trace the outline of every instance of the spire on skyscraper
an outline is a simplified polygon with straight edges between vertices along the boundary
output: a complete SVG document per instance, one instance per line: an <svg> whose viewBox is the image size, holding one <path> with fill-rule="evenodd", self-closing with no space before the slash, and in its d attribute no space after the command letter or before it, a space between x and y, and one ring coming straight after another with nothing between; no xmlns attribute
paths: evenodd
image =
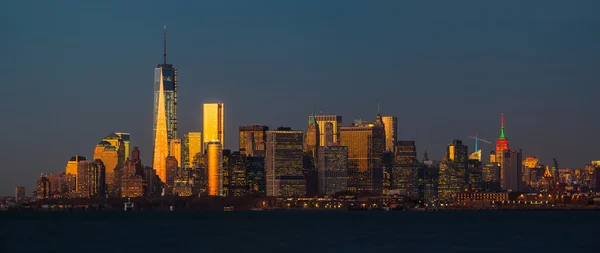
<svg viewBox="0 0 600 253"><path fill-rule="evenodd" d="M167 63L167 50L166 50L167 48L166 43L167 39L166 30L167 26L165 24L164 29L164 40L163 47L164 45L163 52L163 64L166 65Z"/></svg>
<svg viewBox="0 0 600 253"><path fill-rule="evenodd" d="M505 139L504 128L504 113L502 113L501 116L501 133L499 138L504 139Z"/></svg>

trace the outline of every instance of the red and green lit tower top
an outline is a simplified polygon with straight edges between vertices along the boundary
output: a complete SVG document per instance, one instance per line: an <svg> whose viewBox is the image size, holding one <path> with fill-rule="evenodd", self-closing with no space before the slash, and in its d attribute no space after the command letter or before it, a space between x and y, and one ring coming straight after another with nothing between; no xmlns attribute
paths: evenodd
<svg viewBox="0 0 600 253"><path fill-rule="evenodd" d="M508 140L505 136L504 129L504 115L502 112L501 121L501 131L500 136L497 140L496 147L496 155L500 160L497 161L500 162L501 162L502 154L504 150L508 150L509 148L509 144Z"/></svg>

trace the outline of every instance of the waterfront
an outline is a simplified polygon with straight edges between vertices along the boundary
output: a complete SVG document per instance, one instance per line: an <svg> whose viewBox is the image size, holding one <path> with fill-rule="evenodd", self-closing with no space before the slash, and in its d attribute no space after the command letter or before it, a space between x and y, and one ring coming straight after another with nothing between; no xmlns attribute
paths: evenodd
<svg viewBox="0 0 600 253"><path fill-rule="evenodd" d="M153 211L139 212L105 211L87 212L83 211L33 212L1 212L0 219L3 225L0 240L2 252L280 252L374 252L380 250L399 252L519 252L590 252L596 248L595 232L600 225L600 212L561 211L549 212L501 212L497 211L479 212L472 211L416 212L367 212L267 211L263 212L241 211L228 212L216 211Z"/></svg>

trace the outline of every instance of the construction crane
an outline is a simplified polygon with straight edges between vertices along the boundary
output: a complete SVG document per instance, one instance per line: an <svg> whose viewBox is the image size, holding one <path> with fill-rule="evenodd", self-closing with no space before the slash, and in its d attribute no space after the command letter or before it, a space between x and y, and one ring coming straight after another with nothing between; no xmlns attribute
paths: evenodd
<svg viewBox="0 0 600 253"><path fill-rule="evenodd" d="M478 138L477 134L477 132L475 136L468 136L468 138L473 139L475 139L475 151L479 150L478 147L478 141L481 141L488 144L493 144L485 139Z"/></svg>

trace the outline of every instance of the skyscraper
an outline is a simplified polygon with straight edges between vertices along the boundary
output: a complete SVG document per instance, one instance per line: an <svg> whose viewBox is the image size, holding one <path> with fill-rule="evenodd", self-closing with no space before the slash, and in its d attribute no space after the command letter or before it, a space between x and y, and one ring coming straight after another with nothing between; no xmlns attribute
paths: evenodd
<svg viewBox="0 0 600 253"><path fill-rule="evenodd" d="M187 132L184 137L184 168L193 168L195 164L196 156L200 155L203 151L202 146L203 148L202 141L201 132Z"/></svg>
<svg viewBox="0 0 600 253"><path fill-rule="evenodd" d="M364 191L371 192L382 192L383 188L383 168L382 159L385 148L385 131L382 122L376 123L377 124L360 123L350 127L340 127L340 146L348 146L348 190L355 192L360 192Z"/></svg>
<svg viewBox="0 0 600 253"><path fill-rule="evenodd" d="M130 135L129 133L125 133L117 132L119 133L114 133L123 141L124 149L124 161L130 158Z"/></svg>
<svg viewBox="0 0 600 253"><path fill-rule="evenodd" d="M250 156L265 157L266 133L269 129L269 126L255 125L249 126L239 126L239 150L242 155Z"/></svg>
<svg viewBox="0 0 600 253"><path fill-rule="evenodd" d="M419 198L418 184L419 176L418 172L419 164L417 157L415 142L413 141L397 141L393 149L394 159L391 176L391 188L394 190L399 190L401 194L409 197L415 200Z"/></svg>
<svg viewBox="0 0 600 253"><path fill-rule="evenodd" d="M348 147L337 145L318 147L318 160L317 164L318 170L318 194L332 195L338 192L346 191L348 180L347 174L348 156Z"/></svg>
<svg viewBox="0 0 600 253"><path fill-rule="evenodd" d="M165 195L172 195L175 182L175 179L178 167L178 163L175 157L173 156L168 156L165 161L166 165L166 178L164 192Z"/></svg>
<svg viewBox="0 0 600 253"><path fill-rule="evenodd" d="M452 143L447 146L446 156L440 165L439 178L439 198L445 201L452 201L456 199L456 194L463 191L467 184L468 174L467 176L468 160L468 147L461 142L463 141L454 139Z"/></svg>
<svg viewBox="0 0 600 253"><path fill-rule="evenodd" d="M316 121L314 113L313 114L310 118L309 116L309 120L304 143L304 152L306 152L313 156L316 160L317 152L317 147L319 147L320 143L320 139L319 127L317 121Z"/></svg>
<svg viewBox="0 0 600 253"><path fill-rule="evenodd" d="M386 151L392 151L394 144L397 140L397 117L393 116L383 116L382 119L384 125L386 138Z"/></svg>
<svg viewBox="0 0 600 253"><path fill-rule="evenodd" d="M155 69L154 84L154 110L153 133L154 146L153 155L153 167L160 179L164 182L166 179L166 158L169 154L169 143L171 139L177 138L177 91L178 87L177 76L177 71L172 64L167 64L166 51L166 25L164 28L164 44L163 63L158 65Z"/></svg>
<svg viewBox="0 0 600 253"><path fill-rule="evenodd" d="M72 157L71 157L67 163L66 168L65 170L66 174L70 175L75 176L75 184L76 186L78 172L78 168L80 164L80 161L85 161L86 159L86 157L85 157L77 155Z"/></svg>
<svg viewBox="0 0 600 253"><path fill-rule="evenodd" d="M181 163L182 165L181 159L182 161L181 139L172 139L170 142L170 149L169 147L170 152L170 156L174 156L177 160L178 168L181 168Z"/></svg>
<svg viewBox="0 0 600 253"><path fill-rule="evenodd" d="M327 145L326 141L329 139L325 137L328 133L332 135L333 138L332 143L339 143L339 129L342 125L342 116L330 115L314 115L309 117L309 122L314 121L310 118L316 118L316 122L318 126L319 138L319 146L323 146ZM326 127L327 123L331 123L331 128L327 131Z"/></svg>
<svg viewBox="0 0 600 253"><path fill-rule="evenodd" d="M303 172L303 132L298 130L291 130L291 128L281 127L276 130L267 131L266 157L265 160L266 165L265 169L266 175L266 190L267 196L281 196L285 197L296 196L304 196L306 189L306 181Z"/></svg>
<svg viewBox="0 0 600 253"><path fill-rule="evenodd" d="M207 143L207 165L208 187L208 194L214 196L223 196L223 153L222 146L220 142L215 140Z"/></svg>
<svg viewBox="0 0 600 253"><path fill-rule="evenodd" d="M504 150L502 153L502 178L501 182L502 186L502 189L516 192L524 190L523 182L522 177L522 150Z"/></svg>
<svg viewBox="0 0 600 253"><path fill-rule="evenodd" d="M203 106L203 128L204 136L203 140L205 145L212 141L219 141L223 147L224 143L224 104L220 102L216 103L205 103Z"/></svg>
<svg viewBox="0 0 600 253"><path fill-rule="evenodd" d="M509 150L509 144L508 140L505 136L504 129L504 115L502 112L501 121L501 132L496 144L496 148L495 153L496 151L496 157L495 162L496 162L500 165L500 169L501 173L500 174L502 178L504 174L502 171L503 171L503 151L508 150Z"/></svg>

